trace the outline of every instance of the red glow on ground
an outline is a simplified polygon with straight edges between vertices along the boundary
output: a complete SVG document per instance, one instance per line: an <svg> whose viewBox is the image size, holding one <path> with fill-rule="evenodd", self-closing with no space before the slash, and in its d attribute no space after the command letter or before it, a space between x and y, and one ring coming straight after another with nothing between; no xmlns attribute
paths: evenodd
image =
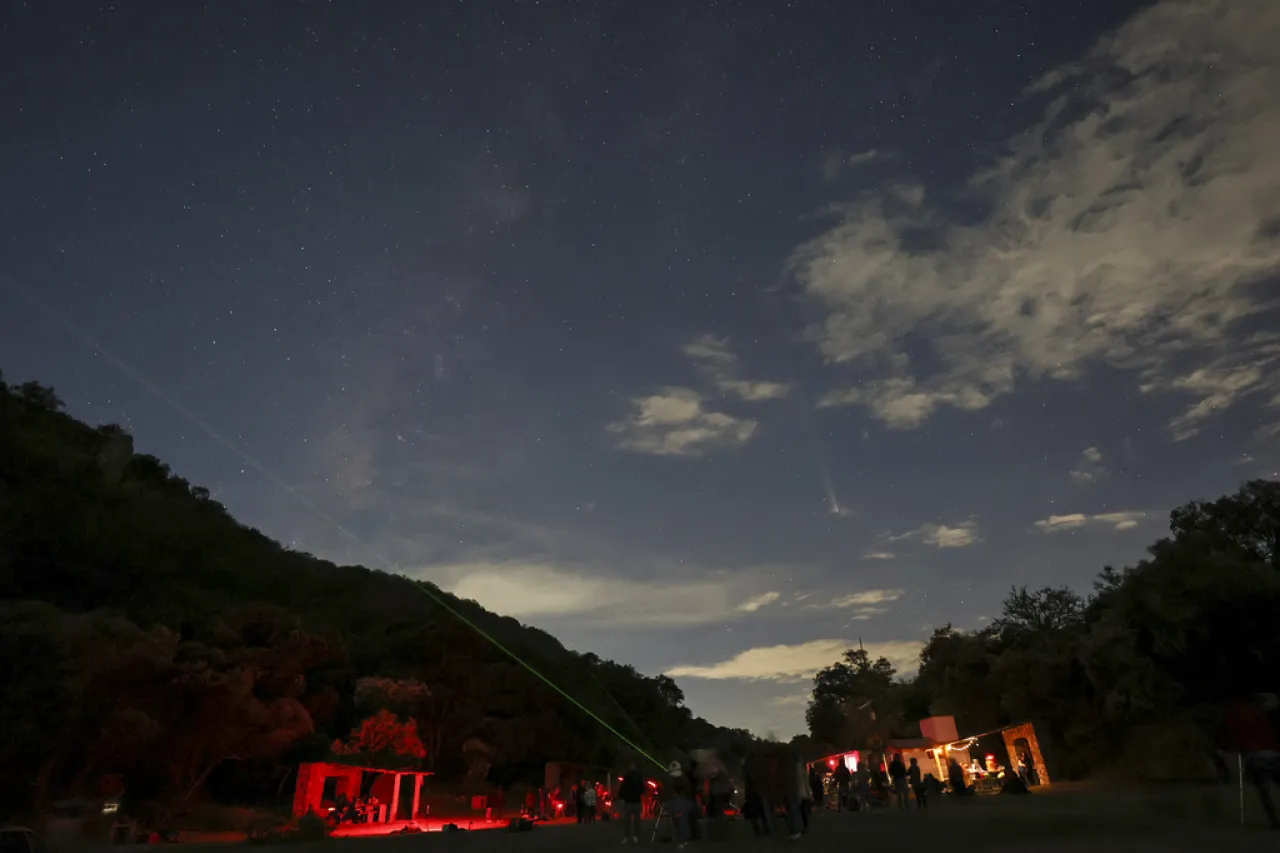
<svg viewBox="0 0 1280 853"><path fill-rule="evenodd" d="M442 832L445 825L451 823L456 824L460 829L474 831L507 828L510 819L497 819L488 821L469 817L432 817L409 821L400 821L370 824L343 824L333 831L332 836L336 838L365 837L397 834L407 826L412 825L425 832ZM558 823L562 821L553 821L549 823Z"/></svg>

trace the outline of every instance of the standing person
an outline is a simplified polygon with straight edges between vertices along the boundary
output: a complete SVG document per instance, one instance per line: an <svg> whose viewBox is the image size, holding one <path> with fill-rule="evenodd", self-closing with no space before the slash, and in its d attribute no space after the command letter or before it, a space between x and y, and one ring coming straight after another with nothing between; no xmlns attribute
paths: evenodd
<svg viewBox="0 0 1280 853"><path fill-rule="evenodd" d="M953 756L948 762L948 777L951 793L956 796L964 796L971 793L966 783L965 770Z"/></svg>
<svg viewBox="0 0 1280 853"><path fill-rule="evenodd" d="M892 789L899 809L909 809L908 793L907 770L900 753L896 753L889 767L889 773Z"/></svg>
<svg viewBox="0 0 1280 853"><path fill-rule="evenodd" d="M585 803L583 789L584 785L580 783L574 786L572 790L572 794L574 809L574 813L577 823L582 824L585 820Z"/></svg>
<svg viewBox="0 0 1280 853"><path fill-rule="evenodd" d="M927 792L924 786L921 770L915 757L910 758L910 765L908 769L908 780L916 801L917 810L927 809Z"/></svg>
<svg viewBox="0 0 1280 853"><path fill-rule="evenodd" d="M792 835L798 830L799 834L804 834L808 833L813 804L812 791L808 774L803 761L797 761L795 765L795 796L798 802L798 824Z"/></svg>
<svg viewBox="0 0 1280 853"><path fill-rule="evenodd" d="M715 773L709 781L709 799L707 813L709 818L716 819L723 818L730 803L732 792L732 784L727 772L722 770Z"/></svg>
<svg viewBox="0 0 1280 853"><path fill-rule="evenodd" d="M1277 749L1277 741L1268 716L1279 704L1274 694L1259 694L1251 699L1237 702L1228 710L1226 722L1229 734L1242 759L1245 775L1256 788L1272 829L1280 829L1280 820L1270 790L1272 784L1280 785L1280 753Z"/></svg>
<svg viewBox="0 0 1280 853"><path fill-rule="evenodd" d="M595 785L585 784L583 790L582 797L584 813L584 822L588 824L594 823L596 814L597 796Z"/></svg>
<svg viewBox="0 0 1280 853"><path fill-rule="evenodd" d="M771 807L764 794L764 788L762 777L764 770L760 756L752 752L746 758L743 765L744 794L743 815L750 823L755 836L760 837L772 834L772 818Z"/></svg>
<svg viewBox="0 0 1280 853"><path fill-rule="evenodd" d="M692 791L688 780L681 776L673 778L667 788L671 796L662 803L662 813L669 817L673 838L679 848L684 848L692 837L692 814L694 805L690 795Z"/></svg>
<svg viewBox="0 0 1280 853"><path fill-rule="evenodd" d="M819 765L815 763L810 769L808 780L809 788L814 806L819 809L823 808L824 802L823 774L819 770Z"/></svg>
<svg viewBox="0 0 1280 853"><path fill-rule="evenodd" d="M621 803L621 818L624 834L623 843L639 843L639 827L643 814L644 781L634 762L629 765L620 785L617 798Z"/></svg>
<svg viewBox="0 0 1280 853"><path fill-rule="evenodd" d="M856 775L856 801L859 809L864 813L869 812L871 807L871 786L872 782L871 771L864 763L858 769Z"/></svg>
<svg viewBox="0 0 1280 853"><path fill-rule="evenodd" d="M836 784L837 810L842 810L848 806L848 801L851 773L842 756L840 759L835 771L834 778Z"/></svg>

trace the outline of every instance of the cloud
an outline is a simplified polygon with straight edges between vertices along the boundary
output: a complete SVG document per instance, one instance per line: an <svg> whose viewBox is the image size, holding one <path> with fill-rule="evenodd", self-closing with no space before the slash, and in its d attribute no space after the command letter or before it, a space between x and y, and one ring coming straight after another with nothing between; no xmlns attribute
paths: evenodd
<svg viewBox="0 0 1280 853"><path fill-rule="evenodd" d="M1024 381L1073 380L1101 364L1132 373L1146 392L1190 396L1191 404L1169 427L1177 438L1192 436L1206 419L1245 400L1264 399L1280 393L1280 335L1247 333L1277 306L1261 284L1280 270L1280 160L1274 153L1280 130L1280 4L1267 0L1166 1L1145 9L1076 62L1045 77L1027 93L1046 102L1041 122L1009 141L1005 155L969 182L969 207L987 211L981 220L951 218L923 185L909 183L832 208L836 223L794 253L790 268L805 295L825 313L808 335L829 363L857 367L862 382L827 393L821 405L862 405L892 428L916 427L942 408L980 410Z"/></svg>
<svg viewBox="0 0 1280 853"><path fill-rule="evenodd" d="M949 527L945 525L936 525L926 534L924 539L925 543L941 549L966 547L975 544L981 540L978 535L976 525L971 522L965 522L955 527Z"/></svg>
<svg viewBox="0 0 1280 853"><path fill-rule="evenodd" d="M810 679L819 670L838 661L846 650L852 647L850 641L839 639L821 639L799 644L750 648L726 660L706 665L685 664L669 668L666 674L672 677L724 680L795 682ZM923 643L917 641L892 641L864 645L871 658L885 657L902 673L916 670Z"/></svg>
<svg viewBox="0 0 1280 853"><path fill-rule="evenodd" d="M885 551L875 551L863 555L863 559L872 560L890 560L896 558L893 553Z"/></svg>
<svg viewBox="0 0 1280 853"><path fill-rule="evenodd" d="M1145 518L1146 513L1138 511L1124 511L1089 515L1079 513L1060 515L1053 515L1048 518L1035 522L1035 527L1045 533L1054 533L1076 529L1089 525L1108 525L1119 531L1134 529Z"/></svg>
<svg viewBox="0 0 1280 853"><path fill-rule="evenodd" d="M1090 446L1084 450L1075 468L1070 472L1070 476L1073 481L1080 484L1086 484L1093 483L1109 475L1109 470L1102 464L1103 456L1099 448Z"/></svg>
<svg viewBox="0 0 1280 853"><path fill-rule="evenodd" d="M778 599L777 592L765 592L743 600L733 592L740 587L741 579L720 575L694 580L613 577L594 566L562 566L538 562L505 561L468 563L427 567L407 574L432 581L460 597L474 600L496 613L524 620L569 619L579 622L633 626L696 625L722 621L737 615L754 612Z"/></svg>
<svg viewBox="0 0 1280 853"><path fill-rule="evenodd" d="M710 334L706 334L682 346L682 352L701 366L714 367L724 370L734 370L738 364L738 356L732 351L728 338L719 338Z"/></svg>
<svg viewBox="0 0 1280 853"><path fill-rule="evenodd" d="M736 395L749 402L759 402L785 398L791 390L791 386L785 383L766 381L757 381L724 379L717 382L717 386L721 391Z"/></svg>
<svg viewBox="0 0 1280 853"><path fill-rule="evenodd" d="M889 541L899 541L919 538L926 544L942 549L967 547L982 542L976 523L968 520L955 526L950 526L943 524L925 524L918 528L896 535L888 535Z"/></svg>
<svg viewBox="0 0 1280 853"><path fill-rule="evenodd" d="M878 607L862 607L854 610L850 616L850 621L868 621L876 617L884 615L890 612L890 608Z"/></svg>
<svg viewBox="0 0 1280 853"><path fill-rule="evenodd" d="M665 388L661 393L631 399L633 411L629 417L609 425L607 429L618 436L620 447L636 452L662 456L697 456L713 449L742 447L751 439L757 428L757 422L706 409L702 395L690 388Z"/></svg>
<svg viewBox="0 0 1280 853"><path fill-rule="evenodd" d="M785 398L790 392L792 385L776 381L746 380L737 377L737 373L740 362L728 339L706 334L683 346L682 351L705 373L709 375L718 390L723 394L736 396L747 402L759 402Z"/></svg>
<svg viewBox="0 0 1280 853"><path fill-rule="evenodd" d="M822 172L824 180L831 182L838 180L850 171L882 159L886 156L876 149L870 149L861 152L853 153L837 150L827 152L823 159Z"/></svg>
<svg viewBox="0 0 1280 853"><path fill-rule="evenodd" d="M1257 357L1254 364L1234 364L1226 359L1173 380L1173 386L1200 398L1199 402L1172 420L1169 426L1176 440L1180 441L1191 437L1198 433L1202 424L1219 411L1227 409L1243 398L1259 391L1264 391L1275 380L1267 371L1280 369L1280 336L1275 340L1263 340L1272 336L1254 336L1254 347ZM1160 390L1158 384L1143 386L1143 390Z"/></svg>
<svg viewBox="0 0 1280 853"><path fill-rule="evenodd" d="M862 607L896 601L904 595L905 591L901 589L879 589L865 591L837 597L820 606L824 607L839 608Z"/></svg>
<svg viewBox="0 0 1280 853"><path fill-rule="evenodd" d="M903 597L905 590L899 589L878 589L864 591L831 598L824 597L822 601L814 601L805 605L806 609L815 610L843 610L848 612L849 623L856 621L865 621L890 613L890 608L882 605L889 604ZM817 597L812 592L796 597L796 604Z"/></svg>
<svg viewBox="0 0 1280 853"><path fill-rule="evenodd" d="M749 599L738 606L739 611L747 613L752 613L778 601L782 595L778 592L774 591L768 591Z"/></svg>

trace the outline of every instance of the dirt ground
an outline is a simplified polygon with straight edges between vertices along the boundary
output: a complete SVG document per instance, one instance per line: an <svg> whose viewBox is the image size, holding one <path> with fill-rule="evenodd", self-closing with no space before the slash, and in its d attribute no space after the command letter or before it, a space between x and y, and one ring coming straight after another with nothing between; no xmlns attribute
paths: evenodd
<svg viewBox="0 0 1280 853"><path fill-rule="evenodd" d="M1057 784L1054 788L1025 797L995 796L937 803L927 812L857 814L824 812L815 815L809 835L795 842L784 836L756 839L742 821L732 821L726 842L697 842L687 850L769 850L778 845L794 845L808 850L845 853L865 845L878 850L945 852L979 848L984 851L1122 853L1189 851L1220 853L1280 850L1280 833L1267 829L1255 793L1247 791L1246 825L1240 826L1238 791L1235 787L1135 789ZM605 822L589 826L548 826L514 835L501 831L339 839L293 849L301 853L323 848L330 853L444 853L455 850L477 853L583 853L623 847L618 824ZM645 823L641 847L648 846L653 824ZM654 849L674 849L667 844Z"/></svg>

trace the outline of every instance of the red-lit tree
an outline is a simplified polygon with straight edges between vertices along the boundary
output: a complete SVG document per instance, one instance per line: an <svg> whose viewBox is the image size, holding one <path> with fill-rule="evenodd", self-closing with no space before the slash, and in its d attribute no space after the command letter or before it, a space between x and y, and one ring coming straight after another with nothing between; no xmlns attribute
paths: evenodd
<svg viewBox="0 0 1280 853"><path fill-rule="evenodd" d="M334 755L345 757L360 756L361 760L377 765L388 765L403 766L417 763L427 756L427 750L419 735L416 721L411 718L403 720L390 711L384 709L367 718L352 731L348 739L335 741L331 748Z"/></svg>

